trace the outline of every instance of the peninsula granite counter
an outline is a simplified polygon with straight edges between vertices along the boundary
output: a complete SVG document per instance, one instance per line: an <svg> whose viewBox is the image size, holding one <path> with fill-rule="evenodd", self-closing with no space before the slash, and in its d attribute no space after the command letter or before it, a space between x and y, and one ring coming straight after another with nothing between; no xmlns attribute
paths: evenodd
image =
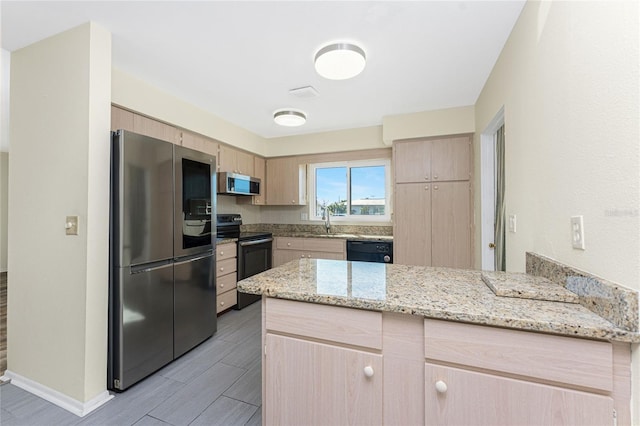
<svg viewBox="0 0 640 426"><path fill-rule="evenodd" d="M532 294L526 298L497 296L485 282L481 271L374 263L355 262L315 259L300 259L238 282L238 289L242 292L276 298L384 312L397 312L430 318L510 328L568 336L624 342L640 342L640 333L620 328L576 302L541 300ZM524 274L505 274L517 283Z"/></svg>

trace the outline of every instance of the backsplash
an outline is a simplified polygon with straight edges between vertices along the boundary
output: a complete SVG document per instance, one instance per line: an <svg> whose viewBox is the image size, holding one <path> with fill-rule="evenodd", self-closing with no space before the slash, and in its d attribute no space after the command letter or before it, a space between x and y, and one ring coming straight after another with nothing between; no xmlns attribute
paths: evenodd
<svg viewBox="0 0 640 426"><path fill-rule="evenodd" d="M538 254L526 252L526 272L531 275L543 277L563 286L578 295L580 304L600 316L606 319L615 325L626 330L636 332L640 331L639 319L639 299L638 292L621 286L588 273L560 263L552 259Z"/></svg>
<svg viewBox="0 0 640 426"><path fill-rule="evenodd" d="M323 225L293 224L248 224L242 226L242 230L249 232L261 231L272 232L276 237L280 234L294 234L298 233L302 234L306 233L311 234L326 235L327 231ZM331 224L330 234L352 234L361 235L384 236L393 236L393 226L387 226L350 225L335 225Z"/></svg>

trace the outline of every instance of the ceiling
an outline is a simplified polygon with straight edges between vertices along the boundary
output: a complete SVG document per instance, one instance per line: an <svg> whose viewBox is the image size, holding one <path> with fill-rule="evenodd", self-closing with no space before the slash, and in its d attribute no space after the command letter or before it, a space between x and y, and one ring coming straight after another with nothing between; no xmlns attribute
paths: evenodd
<svg viewBox="0 0 640 426"><path fill-rule="evenodd" d="M113 66L241 127L267 138L369 126L381 124L384 116L470 105L474 104L525 2L524 1L389 1L383 2L343 1L106 1L45 2L5 1L0 2L2 48L12 51L91 20L112 32ZM361 74L350 80L332 81L318 76L313 67L314 54L324 45L337 41L352 41L360 45L367 54L367 66ZM276 125L272 120L274 110L289 107L304 110L309 118L304 127L288 128ZM319 93L318 97L302 98L289 94L289 89L312 85Z"/></svg>

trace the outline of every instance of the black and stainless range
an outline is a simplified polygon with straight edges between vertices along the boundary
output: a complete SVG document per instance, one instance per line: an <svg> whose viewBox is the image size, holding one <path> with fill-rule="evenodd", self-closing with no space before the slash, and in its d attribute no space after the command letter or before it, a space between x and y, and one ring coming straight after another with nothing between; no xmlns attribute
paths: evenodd
<svg viewBox="0 0 640 426"><path fill-rule="evenodd" d="M272 268L272 234L268 232L241 232L242 219L240 214L217 214L217 239L234 238L238 238L237 265L237 280L239 281ZM252 295L238 292L236 309L241 309L261 299L260 295Z"/></svg>

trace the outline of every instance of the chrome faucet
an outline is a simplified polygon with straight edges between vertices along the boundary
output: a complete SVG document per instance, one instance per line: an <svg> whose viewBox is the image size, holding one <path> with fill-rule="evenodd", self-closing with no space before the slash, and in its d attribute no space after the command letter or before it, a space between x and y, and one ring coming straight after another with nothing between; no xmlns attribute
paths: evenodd
<svg viewBox="0 0 640 426"><path fill-rule="evenodd" d="M322 220L324 220L324 224L326 229L327 235L330 231L331 226L330 219L330 213L327 207L325 206L323 206L323 213Z"/></svg>

